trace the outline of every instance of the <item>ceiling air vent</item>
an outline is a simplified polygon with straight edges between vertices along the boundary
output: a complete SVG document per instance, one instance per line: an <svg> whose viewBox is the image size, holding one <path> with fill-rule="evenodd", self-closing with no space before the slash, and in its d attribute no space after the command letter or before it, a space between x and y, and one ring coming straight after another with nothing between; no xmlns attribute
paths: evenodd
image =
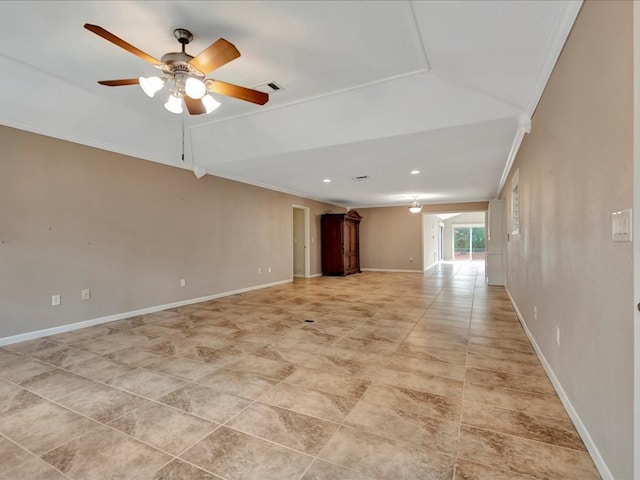
<svg viewBox="0 0 640 480"><path fill-rule="evenodd" d="M272 94L280 91L283 90L283 87L275 82L276 81L271 81L254 87L254 89L265 93Z"/></svg>
<svg viewBox="0 0 640 480"><path fill-rule="evenodd" d="M358 182L366 180L370 178L368 175L363 175L359 176L356 176L352 177L353 180Z"/></svg>

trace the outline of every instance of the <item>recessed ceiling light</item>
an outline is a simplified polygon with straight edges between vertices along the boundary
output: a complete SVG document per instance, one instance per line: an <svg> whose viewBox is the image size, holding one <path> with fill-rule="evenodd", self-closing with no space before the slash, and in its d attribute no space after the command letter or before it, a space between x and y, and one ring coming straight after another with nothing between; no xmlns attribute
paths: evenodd
<svg viewBox="0 0 640 480"><path fill-rule="evenodd" d="M413 170L409 173L412 175L416 175L422 173L418 170Z"/></svg>
<svg viewBox="0 0 640 480"><path fill-rule="evenodd" d="M323 179L323 182L326 183L330 183L331 181L331 179L327 178Z"/></svg>

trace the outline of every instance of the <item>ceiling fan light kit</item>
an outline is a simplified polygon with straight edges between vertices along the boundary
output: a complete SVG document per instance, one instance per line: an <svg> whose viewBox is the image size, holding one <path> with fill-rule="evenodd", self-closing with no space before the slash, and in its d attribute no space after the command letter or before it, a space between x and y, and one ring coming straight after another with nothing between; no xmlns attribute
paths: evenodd
<svg viewBox="0 0 640 480"><path fill-rule="evenodd" d="M158 60L97 25L85 24L84 28L154 65L163 72L164 77L155 76L116 80L99 81L100 85L111 86L139 85L147 96L152 97L169 84L169 97L164 106L170 112L179 114L183 112L183 101L191 115L210 114L222 104L207 93L214 93L261 105L265 104L269 98L266 93L209 78L205 78L207 74L237 58L241 55L234 45L224 39L220 38L195 57L186 53L185 48L194 38L190 31L181 28L174 30L174 35L182 47L180 52L168 52Z"/></svg>

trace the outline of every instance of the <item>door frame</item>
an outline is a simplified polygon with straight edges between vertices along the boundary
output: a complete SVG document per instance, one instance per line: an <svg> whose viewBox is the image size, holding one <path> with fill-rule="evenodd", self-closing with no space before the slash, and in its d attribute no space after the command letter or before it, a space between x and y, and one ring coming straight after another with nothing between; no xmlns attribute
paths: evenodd
<svg viewBox="0 0 640 480"><path fill-rule="evenodd" d="M472 250L472 232L473 228L485 228L485 259L486 257L486 228L487 230L486 221L486 215L485 218L485 223L458 223L460 224L452 223L451 225L452 257L452 259L455 259L455 229L459 227L460 228L470 228L470 240L469 251L471 259L473 261Z"/></svg>
<svg viewBox="0 0 640 480"><path fill-rule="evenodd" d="M309 245L310 233L310 208L302 205L292 204L292 234L294 229L293 220L293 209L298 209L304 211L304 237L303 241L304 247L304 272L303 274L304 278L311 278L310 269L310 249ZM293 250L295 247L292 241L292 256L293 254ZM293 274L293 261L292 263L292 276Z"/></svg>

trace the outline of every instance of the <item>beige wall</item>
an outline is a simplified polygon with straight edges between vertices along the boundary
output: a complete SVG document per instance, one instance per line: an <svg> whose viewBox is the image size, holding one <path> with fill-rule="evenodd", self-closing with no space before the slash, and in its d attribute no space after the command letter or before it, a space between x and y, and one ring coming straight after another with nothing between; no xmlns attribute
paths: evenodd
<svg viewBox="0 0 640 480"><path fill-rule="evenodd" d="M423 271L422 215L409 213L408 206L395 207L363 208L356 210L364 217L360 225L360 240L361 268L370 269L393 270L412 270ZM488 202L475 202L469 203L423 205L423 213L469 212L488 209Z"/></svg>
<svg viewBox="0 0 640 480"><path fill-rule="evenodd" d="M444 260L453 260L453 226L459 224L485 224L486 212L472 212L470 213L464 213L448 219L444 221L443 247L444 253L443 251Z"/></svg>
<svg viewBox="0 0 640 480"><path fill-rule="evenodd" d="M422 214L411 214L407 207L397 207L365 208L356 210L363 218L360 224L360 250L361 268L368 269L397 270L409 270L422 271Z"/></svg>
<svg viewBox="0 0 640 480"><path fill-rule="evenodd" d="M632 104L632 2L588 2L584 4L533 118L531 134L526 136L511 172L519 169L521 200L521 234L512 236L508 246L508 288L532 335L614 478L629 479L633 477L633 384L632 243L612 243L610 213L632 207ZM561 329L560 347L555 342L555 326ZM511 202L508 182L502 196ZM537 308L537 320L533 318L533 306Z"/></svg>
<svg viewBox="0 0 640 480"><path fill-rule="evenodd" d="M0 338L170 303L286 280L292 278L292 204L311 207L311 274L320 273L320 215L328 211L341 212L342 208L210 176L198 180L191 172L13 129L0 127L0 299ZM62 305L51 307L51 297L54 293L62 295ZM82 288L91 288L92 300L81 301ZM180 288L180 278L186 279L187 287Z"/></svg>

